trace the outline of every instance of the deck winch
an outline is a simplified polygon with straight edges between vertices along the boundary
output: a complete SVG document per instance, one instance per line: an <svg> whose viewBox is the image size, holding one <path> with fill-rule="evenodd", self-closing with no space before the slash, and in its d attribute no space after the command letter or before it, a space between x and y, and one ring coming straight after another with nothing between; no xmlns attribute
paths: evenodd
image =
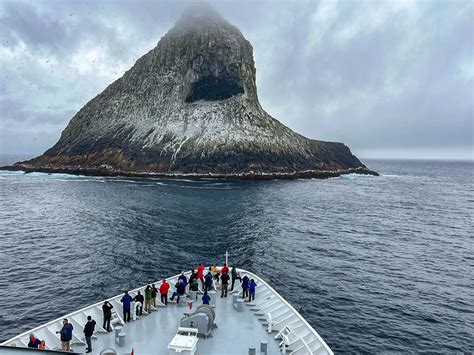
<svg viewBox="0 0 474 355"><path fill-rule="evenodd" d="M206 337L210 334L212 329L218 327L214 322L215 318L215 312L213 308L208 305L203 304L197 308L195 312L191 314L185 314L185 317L182 318L180 322L180 327L195 328L198 330L198 336L202 336Z"/></svg>

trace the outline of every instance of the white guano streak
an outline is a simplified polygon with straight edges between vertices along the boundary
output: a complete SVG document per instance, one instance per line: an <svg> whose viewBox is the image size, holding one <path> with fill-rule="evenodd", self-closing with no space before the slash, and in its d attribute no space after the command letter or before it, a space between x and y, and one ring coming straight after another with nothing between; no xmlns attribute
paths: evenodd
<svg viewBox="0 0 474 355"><path fill-rule="evenodd" d="M180 144L174 153L173 153L171 161L171 164L174 164L176 159L177 155L181 149L183 145L189 138L190 137L185 137L185 138Z"/></svg>

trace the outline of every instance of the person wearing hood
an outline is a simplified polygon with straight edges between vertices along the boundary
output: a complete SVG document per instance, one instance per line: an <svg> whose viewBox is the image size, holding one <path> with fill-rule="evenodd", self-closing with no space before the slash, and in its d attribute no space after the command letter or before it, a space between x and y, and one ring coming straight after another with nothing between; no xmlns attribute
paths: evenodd
<svg viewBox="0 0 474 355"><path fill-rule="evenodd" d="M208 291L204 291L204 295L202 296L202 300L203 304L210 305L211 299L207 292Z"/></svg>
<svg viewBox="0 0 474 355"><path fill-rule="evenodd" d="M242 279L242 298L244 298L248 296L248 292L250 279L249 279L247 275L245 275Z"/></svg>
<svg viewBox="0 0 474 355"><path fill-rule="evenodd" d="M254 280L255 279L251 279L249 283L249 302L252 302L250 301L255 300L255 294L257 285Z"/></svg>

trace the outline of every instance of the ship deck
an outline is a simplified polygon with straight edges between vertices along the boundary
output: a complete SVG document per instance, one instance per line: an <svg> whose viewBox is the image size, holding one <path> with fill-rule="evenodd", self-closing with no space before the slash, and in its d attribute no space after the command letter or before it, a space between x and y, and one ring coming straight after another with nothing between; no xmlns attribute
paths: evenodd
<svg viewBox="0 0 474 355"><path fill-rule="evenodd" d="M267 342L267 354L276 354L281 353L279 345L285 337L287 345L286 354L332 354L331 350L318 334L297 311L263 280L254 274L244 270L239 270L242 277L246 275L257 282L255 302L246 302L242 312L235 310L233 296L230 290L227 298L220 298L220 290L212 297L215 301L215 323L218 327L213 329L210 336L206 338L200 337L197 343L196 354L249 354L249 348L255 346L257 355L261 354L260 349L261 342ZM28 335L33 332L40 340L45 340L47 348L53 350L60 350L59 339L55 332L61 328L61 320L66 317L74 326L73 338L71 342L71 350L80 353L85 352L86 347L82 330L88 315L92 316L97 322L92 342L92 354L99 354L106 348L114 349L119 354L130 354L133 350L135 354L169 354L168 345L175 335L185 313L193 313L202 303L200 293L190 309L187 303L178 304L168 302L168 307L158 302L156 309L124 325L121 301L122 294L109 299L115 311L112 327L123 326L122 330L125 334L125 345L119 346L116 342L115 331L108 333L102 327L102 302L97 303L24 333L5 342L1 345L20 347L25 347L28 341ZM169 297L174 289L174 285L177 281L178 275L168 279L171 286ZM234 294L241 295L241 286L237 280ZM130 292L132 298L138 290L143 291L143 286ZM268 327L269 322L273 326L269 334Z"/></svg>
<svg viewBox="0 0 474 355"><path fill-rule="evenodd" d="M279 352L277 343L273 338L258 321L249 307L245 307L244 312L237 312L234 308L232 302L232 294L225 298L216 297L216 304L215 311L217 328L213 329L209 338L199 338L197 348L197 354L247 354L250 346L255 346L259 350L261 341L268 341L268 354L275 354ZM179 326L179 322L185 312L191 312L196 308L193 304L193 310L189 310L187 306L180 306L169 303L166 308L160 307L149 315L144 315L138 320L126 324L124 329L127 334L127 345L123 348L118 348L115 344L114 335L99 333L96 340L92 342L94 353L98 353L105 348L115 348L121 352L131 352L133 346L136 354L168 354L166 347L176 333ZM198 305L203 303L199 300L194 302Z"/></svg>

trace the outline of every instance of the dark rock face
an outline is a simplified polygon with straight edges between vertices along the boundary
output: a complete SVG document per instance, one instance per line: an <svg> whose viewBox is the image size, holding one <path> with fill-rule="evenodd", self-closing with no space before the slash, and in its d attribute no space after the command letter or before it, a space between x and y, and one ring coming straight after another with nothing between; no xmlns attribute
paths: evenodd
<svg viewBox="0 0 474 355"><path fill-rule="evenodd" d="M159 42L156 47L139 59L131 69L83 107L72 119L56 144L42 155L29 161L17 163L14 169L92 173L106 175L129 174L183 175L188 174L229 176L274 175L302 174L306 171L370 172L350 151L344 144L312 140L295 133L265 112L258 102L252 46L237 29L211 9L191 8Z"/></svg>
<svg viewBox="0 0 474 355"><path fill-rule="evenodd" d="M238 94L243 94L244 90L240 84L236 79L222 74L221 77L210 75L201 78L190 86L191 88L189 94L186 98L186 102L193 102L201 100L214 101L224 100Z"/></svg>

